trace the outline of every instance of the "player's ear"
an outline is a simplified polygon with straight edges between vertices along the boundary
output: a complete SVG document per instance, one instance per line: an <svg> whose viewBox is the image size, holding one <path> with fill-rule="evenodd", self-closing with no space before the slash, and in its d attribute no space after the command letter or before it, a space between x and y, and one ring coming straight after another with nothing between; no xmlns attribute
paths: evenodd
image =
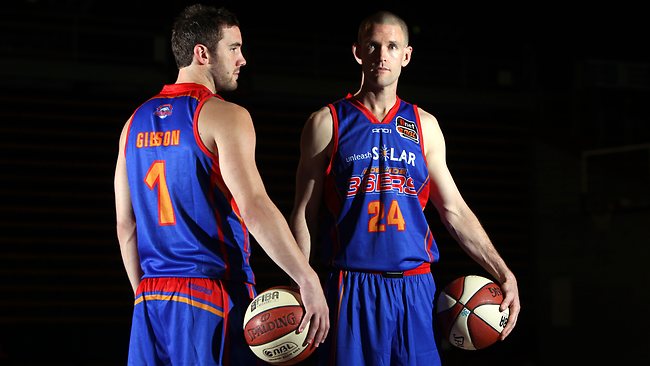
<svg viewBox="0 0 650 366"><path fill-rule="evenodd" d="M210 54L208 49L205 45L201 44L196 44L193 51L194 58L200 65L208 64L210 60Z"/></svg>
<svg viewBox="0 0 650 366"><path fill-rule="evenodd" d="M352 46L352 52L354 57L358 64L362 65L362 59L359 54L359 46L355 41Z"/></svg>
<svg viewBox="0 0 650 366"><path fill-rule="evenodd" d="M412 54L413 48L412 50L412 46L406 46L402 62L401 64L403 68L404 67L407 66L410 62Z"/></svg>

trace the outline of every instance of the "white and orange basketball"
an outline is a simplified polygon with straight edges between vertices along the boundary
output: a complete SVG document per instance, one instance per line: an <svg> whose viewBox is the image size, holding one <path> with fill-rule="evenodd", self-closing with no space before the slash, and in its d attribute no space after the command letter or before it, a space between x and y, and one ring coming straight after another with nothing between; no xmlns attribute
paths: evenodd
<svg viewBox="0 0 650 366"><path fill-rule="evenodd" d="M438 323L443 337L456 347L467 350L476 350L485 348L495 343L499 338L501 333L507 322L509 315L509 309L502 312L498 309L503 300L503 296L500 286L485 277L474 275L466 275L458 278L448 284L441 292L438 297L436 310Z"/></svg>
<svg viewBox="0 0 650 366"><path fill-rule="evenodd" d="M244 319L244 331L246 340L250 348L261 360L274 365L293 365L304 360L313 353L317 347L304 343L309 330L308 326L302 333L297 332L304 313L304 309L301 298L300 293L288 287L279 286L270 288L258 294L248 307Z"/></svg>

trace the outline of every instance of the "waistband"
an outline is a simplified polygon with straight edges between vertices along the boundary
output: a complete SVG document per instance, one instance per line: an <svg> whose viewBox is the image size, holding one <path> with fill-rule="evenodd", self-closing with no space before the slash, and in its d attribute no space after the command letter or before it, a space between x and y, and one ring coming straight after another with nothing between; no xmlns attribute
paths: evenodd
<svg viewBox="0 0 650 366"><path fill-rule="evenodd" d="M407 270L401 271L373 271L363 270L359 271L353 270L349 270L352 272L366 273L373 274L379 274L386 278L402 278L406 276L410 276L429 273L431 272L430 263L424 263L419 266L415 268ZM342 271L347 271L346 269Z"/></svg>

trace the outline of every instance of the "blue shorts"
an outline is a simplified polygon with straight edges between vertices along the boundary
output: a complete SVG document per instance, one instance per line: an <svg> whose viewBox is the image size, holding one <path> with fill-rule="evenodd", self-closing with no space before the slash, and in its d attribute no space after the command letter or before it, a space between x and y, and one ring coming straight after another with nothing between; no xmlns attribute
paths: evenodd
<svg viewBox="0 0 650 366"><path fill-rule="evenodd" d="M247 306L257 293L254 287L248 284L201 278L144 278L137 290L133 314L128 360L128 365L136 366L169 365L262 365L261 361L254 355L246 343L243 332L243 319Z"/></svg>
<svg viewBox="0 0 650 366"><path fill-rule="evenodd" d="M439 366L441 362L435 340L433 323L434 313L435 283L431 273L400 276L346 271L340 271L331 274L326 287L332 325L326 343L317 348L319 365L410 366L420 365Z"/></svg>

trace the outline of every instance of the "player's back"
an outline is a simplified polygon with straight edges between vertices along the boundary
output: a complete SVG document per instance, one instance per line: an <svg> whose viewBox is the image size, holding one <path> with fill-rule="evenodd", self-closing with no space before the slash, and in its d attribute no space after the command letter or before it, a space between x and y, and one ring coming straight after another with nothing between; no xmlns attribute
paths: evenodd
<svg viewBox="0 0 650 366"><path fill-rule="evenodd" d="M237 278L252 283L254 279L248 261L250 250L248 231L237 213L237 208L220 175L217 155L210 152L200 139L197 127L198 114L205 101L217 96L204 87L196 84L174 84L165 86L161 93L142 104L134 113L129 129L125 150L130 191L137 224L138 248L145 277L190 277Z"/></svg>

